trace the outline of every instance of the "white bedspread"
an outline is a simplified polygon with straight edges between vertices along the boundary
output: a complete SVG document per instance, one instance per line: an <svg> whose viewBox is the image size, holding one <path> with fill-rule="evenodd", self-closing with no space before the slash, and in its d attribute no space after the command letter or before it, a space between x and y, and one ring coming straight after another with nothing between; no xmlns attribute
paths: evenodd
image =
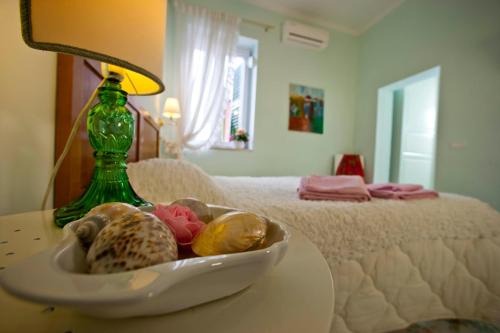
<svg viewBox="0 0 500 333"><path fill-rule="evenodd" d="M500 235L500 214L486 204L473 198L450 194L444 194L438 199L403 201L374 199L370 202L359 203L345 202L307 201L298 199L296 190L299 182L299 177L214 177L216 182L228 196L231 205L260 213L272 218L276 218L297 228L314 241L331 264L347 259L357 259L368 253L417 240L452 239L465 239L491 237Z"/></svg>

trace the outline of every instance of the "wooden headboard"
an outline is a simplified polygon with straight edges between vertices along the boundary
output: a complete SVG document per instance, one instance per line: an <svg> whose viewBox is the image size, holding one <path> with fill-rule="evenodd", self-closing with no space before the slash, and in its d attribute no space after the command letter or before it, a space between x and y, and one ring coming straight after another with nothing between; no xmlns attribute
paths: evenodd
<svg viewBox="0 0 500 333"><path fill-rule="evenodd" d="M56 122L55 131L55 160L59 157L63 149L77 115L101 80L100 63L80 57L63 54L59 54L57 68ZM54 207L60 207L81 196L89 183L94 167L93 148L90 146L86 130L86 116L85 116L69 152L59 171L55 180L54 191ZM134 140L128 156L128 163L150 158L158 157L159 151L159 129L155 122L148 116L144 115L137 106L136 101L133 97L129 97L127 107L134 116L136 128Z"/></svg>

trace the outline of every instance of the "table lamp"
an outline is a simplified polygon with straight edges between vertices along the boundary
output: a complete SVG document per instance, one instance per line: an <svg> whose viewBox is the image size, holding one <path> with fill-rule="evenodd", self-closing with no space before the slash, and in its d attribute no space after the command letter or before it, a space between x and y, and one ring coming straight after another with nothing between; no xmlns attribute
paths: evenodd
<svg viewBox="0 0 500 333"><path fill-rule="evenodd" d="M163 116L171 120L177 119L181 117L180 110L179 101L175 98L167 98L167 99L164 106Z"/></svg>
<svg viewBox="0 0 500 333"><path fill-rule="evenodd" d="M91 108L87 117L87 129L91 146L95 149L95 166L91 182L86 191L80 198L54 212L55 222L59 227L82 216L92 208L106 202L124 202L137 206L152 205L137 195L130 184L126 172L126 163L127 153L132 144L135 128L133 115L125 108L128 95L153 95L164 91L164 85L159 78L162 73L167 8L165 0L105 0L70 1L66 0L21 0L20 5L23 40L33 48L77 55L97 60L107 64L103 73L104 79L98 90L100 102Z"/></svg>
<svg viewBox="0 0 500 333"><path fill-rule="evenodd" d="M164 140L165 148L168 153L174 155L176 159L180 159L182 152L181 146L178 141L178 138L182 135L179 133L179 129L175 120L181 118L179 102L177 98L167 98L164 106L163 117L169 119L170 123L170 130L174 129L174 133L168 132L166 133L171 133L170 140ZM175 136L172 139L172 133Z"/></svg>

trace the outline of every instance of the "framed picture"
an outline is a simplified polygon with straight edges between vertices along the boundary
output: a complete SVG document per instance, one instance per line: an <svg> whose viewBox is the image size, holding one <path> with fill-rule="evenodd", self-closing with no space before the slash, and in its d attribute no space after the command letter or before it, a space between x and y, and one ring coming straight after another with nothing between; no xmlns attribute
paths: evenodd
<svg viewBox="0 0 500 333"><path fill-rule="evenodd" d="M289 93L289 130L316 133L323 134L324 103L324 90L296 84L290 84Z"/></svg>

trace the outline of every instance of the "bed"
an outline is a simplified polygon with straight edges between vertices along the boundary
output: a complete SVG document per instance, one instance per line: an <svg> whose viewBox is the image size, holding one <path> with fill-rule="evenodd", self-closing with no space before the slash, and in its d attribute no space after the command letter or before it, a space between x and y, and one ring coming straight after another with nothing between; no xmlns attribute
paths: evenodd
<svg viewBox="0 0 500 333"><path fill-rule="evenodd" d="M403 328L418 321L445 318L479 319L493 322L500 318L500 214L483 202L472 198L444 193L439 199L419 200L409 202L380 200L363 203L302 201L297 198L298 177L211 177L196 166L186 161L159 159L152 159L129 164L128 172L132 184L140 195L154 202L167 202L183 197L196 197L203 201L250 210L291 225L307 235L318 247L330 265L335 285L335 306L331 332L385 332Z"/></svg>

